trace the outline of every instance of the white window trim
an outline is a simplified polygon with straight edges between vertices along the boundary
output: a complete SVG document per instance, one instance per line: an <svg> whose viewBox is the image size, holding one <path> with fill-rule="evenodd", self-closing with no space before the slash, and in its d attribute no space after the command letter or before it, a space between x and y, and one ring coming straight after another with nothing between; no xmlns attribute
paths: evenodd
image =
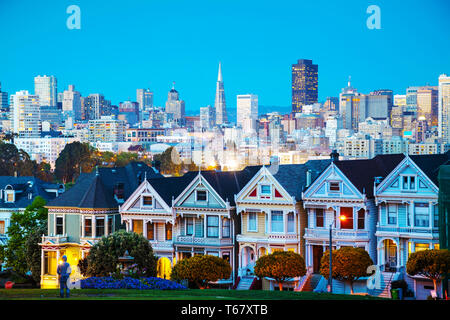
<svg viewBox="0 0 450 320"><path fill-rule="evenodd" d="M334 180L330 180L328 181L327 182L327 189L328 193L332 193L334 194L338 193L342 193L342 183L343 182ZM337 183L339 187L339 189L338 191L332 190L331 189L331 183Z"/></svg>
<svg viewBox="0 0 450 320"><path fill-rule="evenodd" d="M155 196L154 198L152 194L144 193L146 194L141 194L140 200L141 208L148 209L153 209L155 206ZM144 197L151 197L152 199L152 204L150 205L144 205Z"/></svg>
<svg viewBox="0 0 450 320"><path fill-rule="evenodd" d="M418 186L418 176L413 174L406 174L404 175L400 175L400 187L401 191L412 192L417 192ZM414 177L415 181L414 189L407 188L407 189L404 188L403 183L404 177L408 177L408 187L409 187L411 183L410 181L411 177Z"/></svg>
<svg viewBox="0 0 450 320"><path fill-rule="evenodd" d="M258 191L259 197L264 197L264 199L272 199L273 187L270 183L261 183L260 185L259 183ZM270 188L270 193L262 193L262 187L264 186L269 186Z"/></svg>
<svg viewBox="0 0 450 320"><path fill-rule="evenodd" d="M92 233L95 234L95 238L98 238L97 231L97 220L101 220L102 219L104 220L104 224L103 226L104 230L104 234L102 235L103 236L101 237L106 236L106 227L107 229L106 224L107 222L105 216L95 216L93 220L95 221L95 231Z"/></svg>
<svg viewBox="0 0 450 320"><path fill-rule="evenodd" d="M295 213L291 212L288 212L286 215L286 232L289 234L295 234L296 232L296 225L295 220L296 222L296 217ZM289 215L292 214L293 218L292 224L293 228L293 231L289 231Z"/></svg>
<svg viewBox="0 0 450 320"><path fill-rule="evenodd" d="M54 232L55 236L60 235L64 236L65 234L65 216L60 214L55 214L54 217ZM57 218L60 217L61 217L63 222L63 227L62 234L57 234Z"/></svg>
<svg viewBox="0 0 450 320"><path fill-rule="evenodd" d="M399 214L399 204L395 203L387 203L386 208L386 225L389 226L398 226ZM396 209L395 215L396 213L396 223L394 224L390 224L389 221L389 206L393 206L394 205Z"/></svg>
<svg viewBox="0 0 450 320"><path fill-rule="evenodd" d="M256 212L248 212L247 215L247 232L258 232L258 217ZM249 229L250 225L250 215L251 215L254 214L255 216L256 223L255 224L255 230L253 230Z"/></svg>
<svg viewBox="0 0 450 320"><path fill-rule="evenodd" d="M196 189L195 192L195 200L196 202L200 202L205 203L203 202L208 202L209 198L209 192L205 189ZM204 191L206 194L206 200L199 200L197 196L198 195L198 191Z"/></svg>

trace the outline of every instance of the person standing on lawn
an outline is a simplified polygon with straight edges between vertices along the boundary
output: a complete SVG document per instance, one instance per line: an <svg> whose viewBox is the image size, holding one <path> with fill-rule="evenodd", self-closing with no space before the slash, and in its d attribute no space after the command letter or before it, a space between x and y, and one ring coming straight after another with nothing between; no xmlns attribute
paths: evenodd
<svg viewBox="0 0 450 320"><path fill-rule="evenodd" d="M57 273L59 277L60 291L60 297L64 299L64 288L66 291L66 298L69 298L70 294L70 290L67 285L71 272L70 264L67 262L67 258L64 254L62 258L63 262L57 266Z"/></svg>

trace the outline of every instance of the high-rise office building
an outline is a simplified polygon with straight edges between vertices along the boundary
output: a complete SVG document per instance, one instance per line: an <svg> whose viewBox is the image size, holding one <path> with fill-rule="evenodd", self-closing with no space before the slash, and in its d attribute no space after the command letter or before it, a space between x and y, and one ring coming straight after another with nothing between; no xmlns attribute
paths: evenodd
<svg viewBox="0 0 450 320"><path fill-rule="evenodd" d="M356 125L352 124L352 120L355 116L359 107L359 98L355 97L359 95L356 88L351 87L351 79L350 76L347 87L343 88L339 96L339 112L342 117L342 124L344 129L350 129Z"/></svg>
<svg viewBox="0 0 450 320"><path fill-rule="evenodd" d="M212 128L214 126L215 122L215 110L209 104L208 106L200 108L200 127L203 129L208 130Z"/></svg>
<svg viewBox="0 0 450 320"><path fill-rule="evenodd" d="M49 76L43 75L45 76L38 76L34 78L35 90L35 95L39 95L40 106L50 106L57 107L57 79L53 76Z"/></svg>
<svg viewBox="0 0 450 320"><path fill-rule="evenodd" d="M7 118L7 116L9 112L9 108L8 93L6 92L2 92L1 87L1 82L0 85L0 119Z"/></svg>
<svg viewBox="0 0 450 320"><path fill-rule="evenodd" d="M445 74L441 74L439 78L438 95L438 133L441 138L443 143L450 144L450 77Z"/></svg>
<svg viewBox="0 0 450 320"><path fill-rule="evenodd" d="M41 131L40 106L38 95L31 95L27 90L22 90L10 96L10 109L11 117L10 115L12 132L17 133L20 138L35 138L40 137Z"/></svg>
<svg viewBox="0 0 450 320"><path fill-rule="evenodd" d="M397 106L406 107L406 95L401 95L397 94L393 96L394 102L393 101L394 106Z"/></svg>
<svg viewBox="0 0 450 320"><path fill-rule="evenodd" d="M224 85L221 67L221 63L219 63L218 76L218 78L216 84L215 106L216 118L216 125L220 125L224 124L228 122L226 107L225 94L224 89Z"/></svg>
<svg viewBox="0 0 450 320"><path fill-rule="evenodd" d="M151 109L153 105L153 92L150 91L150 89L137 89L136 92L136 100L139 105L139 110L142 111Z"/></svg>
<svg viewBox="0 0 450 320"><path fill-rule="evenodd" d="M131 126L133 126L137 124L140 120L139 104L136 102L128 101L124 101L126 102L120 102L119 106L118 115L118 119L123 120L124 120Z"/></svg>
<svg viewBox="0 0 450 320"><path fill-rule="evenodd" d="M302 105L309 105L318 102L318 65L312 63L312 60L300 59L297 63L292 65L292 112L302 112Z"/></svg>
<svg viewBox="0 0 450 320"><path fill-rule="evenodd" d="M438 86L426 86L418 88L417 93L417 117L419 118L424 117L427 123L427 127L437 126L438 120Z"/></svg>
<svg viewBox="0 0 450 320"><path fill-rule="evenodd" d="M338 111L339 109L339 98L337 97L327 97L326 100L323 105L324 110L331 111Z"/></svg>
<svg viewBox="0 0 450 320"><path fill-rule="evenodd" d="M179 99L179 94L177 90L176 91L173 84L173 88L169 91L168 96L165 107L165 112L168 116L172 118L173 121L180 125L183 125L184 121L185 113L185 103L184 101Z"/></svg>
<svg viewBox="0 0 450 320"><path fill-rule="evenodd" d="M89 120L98 119L102 116L108 116L112 114L111 102L105 99L105 97L101 94L95 93L97 94L90 94L88 97L84 98L84 103L85 119Z"/></svg>
<svg viewBox="0 0 450 320"><path fill-rule="evenodd" d="M237 126L240 126L244 132L250 132L256 129L256 122L258 118L258 96L253 94L246 94L244 95L237 95Z"/></svg>
<svg viewBox="0 0 450 320"><path fill-rule="evenodd" d="M408 112L417 112L417 91L419 87L417 86L411 86L413 87L408 87L406 90L406 107L405 111Z"/></svg>
<svg viewBox="0 0 450 320"><path fill-rule="evenodd" d="M66 89L63 93L62 108L63 113L67 113L72 114L70 115L74 117L74 120L81 120L82 118L81 98L81 94L77 91L75 91L75 86L73 85L69 85L67 91Z"/></svg>

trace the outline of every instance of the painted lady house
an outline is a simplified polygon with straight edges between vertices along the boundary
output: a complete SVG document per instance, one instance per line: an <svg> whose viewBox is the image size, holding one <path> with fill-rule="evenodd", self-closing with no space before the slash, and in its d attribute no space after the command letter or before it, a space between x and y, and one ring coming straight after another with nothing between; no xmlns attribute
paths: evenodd
<svg viewBox="0 0 450 320"><path fill-rule="evenodd" d="M81 277L77 269L78 260L87 256L90 248L101 238L121 228L121 221L119 207L132 193L146 177L162 177L157 171L141 162L133 162L124 167L108 168L99 168L90 173L82 173L74 185L62 195L49 202L46 207L48 208L48 235L43 237L40 245L42 249L41 265L41 288L57 288L58 284L56 272L57 265L63 255L67 256L69 262L75 272L73 276L74 280Z"/></svg>
<svg viewBox="0 0 450 320"><path fill-rule="evenodd" d="M313 283L311 289L322 289L326 284L325 278L320 275L320 264L323 253L329 249L329 231L331 225L332 231L332 246L334 250L345 246L358 247L364 248L369 254L373 261L377 264L377 240L375 236L375 230L378 217L374 194L374 177L386 177L397 165L404 155L380 155L368 160L352 160L338 161L338 154L334 152L332 162L308 188L303 193L303 204L307 214L307 222L304 236L306 243L305 259L309 283ZM333 279L333 293L350 293L350 288L345 287L343 283ZM365 287L365 283L360 283L359 287ZM340 216L345 216L345 220L341 221ZM355 287L355 291L364 289Z"/></svg>
<svg viewBox="0 0 450 320"><path fill-rule="evenodd" d="M238 272L239 278L238 289L248 289L255 280L254 267L257 259L262 256L278 250L295 252L304 255L302 236L303 234L302 218L301 192L310 183L328 166L331 160L311 160L304 164L296 165L280 165L274 164L269 167L259 166L256 174L235 197L236 206L241 225L241 231L236 238L239 250ZM263 289L272 289L277 285L267 279L263 283ZM294 282L287 286L293 288Z"/></svg>
<svg viewBox="0 0 450 320"><path fill-rule="evenodd" d="M449 163L449 151L445 154L403 156L402 160L390 174L383 178L376 187L376 201L379 211L379 217L376 229L378 265L387 279L403 279L408 283L409 289L415 293L417 299L426 299L433 287L432 281L419 276L410 277L406 273L406 265L409 255L416 251L439 248L438 177L439 167Z"/></svg>
<svg viewBox="0 0 450 320"><path fill-rule="evenodd" d="M64 185L45 182L33 176L21 176L17 177L13 176L0 176L0 245L6 245L8 240L7 233L11 218L12 212L21 213L25 211L26 207L32 203L36 196L40 196L48 202L63 194L65 190Z"/></svg>
<svg viewBox="0 0 450 320"><path fill-rule="evenodd" d="M212 171L190 172L184 175L190 178L190 182L186 187L173 201L173 207L176 226L174 243L176 259L179 260L199 254L211 255L223 258L229 262L232 268L230 279L221 279L214 285L224 287L231 287L236 277L237 252L235 242L235 234L240 230L236 215L236 208L234 196L245 186L255 173L255 168L249 167L241 171L232 171L222 172Z"/></svg>
<svg viewBox="0 0 450 320"><path fill-rule="evenodd" d="M162 278L169 278L171 270L175 262L174 238L175 220L172 206L172 202L175 197L182 192L192 179L189 173L181 177L161 178L147 179L145 176L144 180L120 208L121 220L125 225L127 231L132 231L141 234L148 239L156 256L159 258L157 268L158 276Z"/></svg>

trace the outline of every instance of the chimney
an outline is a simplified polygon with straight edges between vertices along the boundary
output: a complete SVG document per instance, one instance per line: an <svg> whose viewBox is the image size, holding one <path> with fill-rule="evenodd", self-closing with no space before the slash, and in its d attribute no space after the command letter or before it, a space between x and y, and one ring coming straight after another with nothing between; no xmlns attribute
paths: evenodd
<svg viewBox="0 0 450 320"><path fill-rule="evenodd" d="M339 160L339 153L336 152L338 151L334 149L330 155L330 157L333 163L334 162Z"/></svg>

